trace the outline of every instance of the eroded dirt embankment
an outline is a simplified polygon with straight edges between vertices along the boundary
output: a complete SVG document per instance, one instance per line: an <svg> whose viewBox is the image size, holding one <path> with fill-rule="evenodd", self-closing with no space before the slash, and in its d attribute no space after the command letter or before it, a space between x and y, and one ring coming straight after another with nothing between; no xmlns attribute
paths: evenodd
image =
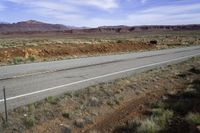
<svg viewBox="0 0 200 133"><path fill-rule="evenodd" d="M126 41L124 42L120 42L116 43L116 42L111 43L99 44L51 44L45 45L45 44L37 46L22 47L10 48L1 48L0 51L0 63L13 63L18 57L18 63L27 61L30 58L34 60L43 61L41 60L58 59L64 57L77 57L85 55L85 56L90 55L106 54L124 52L134 51L147 50L154 49L155 47L154 45L150 45L145 43L138 43L130 41Z"/></svg>

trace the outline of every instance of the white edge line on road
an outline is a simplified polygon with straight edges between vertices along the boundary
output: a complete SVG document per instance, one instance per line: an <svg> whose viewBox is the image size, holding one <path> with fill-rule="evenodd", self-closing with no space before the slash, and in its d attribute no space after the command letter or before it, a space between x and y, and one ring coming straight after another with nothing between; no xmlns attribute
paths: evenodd
<svg viewBox="0 0 200 133"><path fill-rule="evenodd" d="M91 78L89 78L87 79L74 82L62 85L53 87L38 91L33 92L20 95L12 97L7 98L7 100L11 100L19 98L28 96L44 92L54 90L56 89L65 87L81 83L86 82L93 80L102 78L115 75L127 72L136 70L152 66L154 66L167 63L170 62L179 60L188 58L193 57L199 55L200 55L200 53L196 54L188 56L178 58L165 61L155 63L139 67L128 69L116 72L103 75ZM1 98L0 103L5 101L3 100L5 99L2 99Z"/></svg>

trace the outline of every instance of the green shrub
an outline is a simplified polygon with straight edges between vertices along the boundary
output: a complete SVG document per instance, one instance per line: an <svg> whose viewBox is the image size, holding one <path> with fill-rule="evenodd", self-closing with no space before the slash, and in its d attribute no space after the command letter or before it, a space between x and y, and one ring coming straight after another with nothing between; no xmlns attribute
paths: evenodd
<svg viewBox="0 0 200 133"><path fill-rule="evenodd" d="M190 98L198 97L199 94L198 93L195 89L188 89L184 91L183 96L183 97Z"/></svg>
<svg viewBox="0 0 200 133"><path fill-rule="evenodd" d="M160 129L159 125L157 124L156 123L153 118L149 118L151 119L147 119L143 121L141 121L141 124L139 128L138 127L138 132L141 133L155 133L159 131Z"/></svg>
<svg viewBox="0 0 200 133"><path fill-rule="evenodd" d="M120 101L117 99L114 100L114 101L116 105L120 105Z"/></svg>
<svg viewBox="0 0 200 133"><path fill-rule="evenodd" d="M190 123L192 124L199 125L200 123L200 114L198 113L190 113L186 116L186 120Z"/></svg>
<svg viewBox="0 0 200 133"><path fill-rule="evenodd" d="M117 43L122 43L122 40L117 40Z"/></svg>
<svg viewBox="0 0 200 133"><path fill-rule="evenodd" d="M153 115L153 116L162 115L162 114L164 111L164 109L162 108L153 108L151 111Z"/></svg>
<svg viewBox="0 0 200 133"><path fill-rule="evenodd" d="M31 112L35 111L35 107L34 104L29 104L28 107L28 111Z"/></svg>
<svg viewBox="0 0 200 133"><path fill-rule="evenodd" d="M109 101L107 101L107 105L110 105L108 106L113 107L115 103L111 100Z"/></svg>
<svg viewBox="0 0 200 133"><path fill-rule="evenodd" d="M62 115L64 118L68 118L68 120L71 116L71 113L67 112L63 112Z"/></svg>
<svg viewBox="0 0 200 133"><path fill-rule="evenodd" d="M173 110L178 113L182 114L186 113L189 109L190 110L191 107L191 103L189 101L185 99L186 100L181 100L177 102L172 105L172 110Z"/></svg>
<svg viewBox="0 0 200 133"><path fill-rule="evenodd" d="M170 121L174 114L172 111L168 110L163 110L162 114L159 115L155 117L156 124L157 122L158 124L161 128L165 128L167 125L167 123L168 125Z"/></svg>
<svg viewBox="0 0 200 133"><path fill-rule="evenodd" d="M14 65L15 64L19 64L23 62L23 57L15 57L13 60Z"/></svg>
<svg viewBox="0 0 200 133"><path fill-rule="evenodd" d="M76 97L80 97L82 95L78 92L74 92L73 95Z"/></svg>
<svg viewBox="0 0 200 133"><path fill-rule="evenodd" d="M156 108L163 109L167 108L169 105L166 103L159 101L161 102L156 103L152 105L152 108Z"/></svg>
<svg viewBox="0 0 200 133"><path fill-rule="evenodd" d="M127 124L128 131L129 130L132 132L136 132L139 126L141 125L139 121L137 121L133 120L135 121L129 121Z"/></svg>
<svg viewBox="0 0 200 133"><path fill-rule="evenodd" d="M34 56L29 56L28 59L29 61L34 62L36 60Z"/></svg>
<svg viewBox="0 0 200 133"><path fill-rule="evenodd" d="M66 95L65 96L72 98L73 96L73 94L69 92L64 94Z"/></svg>
<svg viewBox="0 0 200 133"><path fill-rule="evenodd" d="M123 101L124 97L122 96L115 96L114 102L116 103L114 104L120 105L121 101Z"/></svg>
<svg viewBox="0 0 200 133"><path fill-rule="evenodd" d="M50 96L46 98L46 101L51 104L57 104L58 101L59 100L54 97Z"/></svg>
<svg viewBox="0 0 200 133"><path fill-rule="evenodd" d="M35 122L36 121L34 116L32 115L33 116L25 117L23 122L26 127L26 128L30 128L34 126Z"/></svg>
<svg viewBox="0 0 200 133"><path fill-rule="evenodd" d="M11 123L5 121L5 120L1 123L0 128L0 132L3 132L3 130L9 128L10 124Z"/></svg>

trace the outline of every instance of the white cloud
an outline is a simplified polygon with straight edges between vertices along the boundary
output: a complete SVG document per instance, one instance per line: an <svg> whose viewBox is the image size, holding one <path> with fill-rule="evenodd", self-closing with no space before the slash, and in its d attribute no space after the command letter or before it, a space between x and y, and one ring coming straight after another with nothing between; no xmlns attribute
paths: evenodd
<svg viewBox="0 0 200 133"><path fill-rule="evenodd" d="M74 13L67 13L60 11L55 11L51 9L45 8L34 8L36 9L31 9L30 12L33 12L38 14L42 16L45 16L53 19L50 19L55 22L56 20L59 24L59 20L61 22L67 23L65 22L68 22L72 20L79 20L83 18L83 15L82 15L78 13L72 12Z"/></svg>
<svg viewBox="0 0 200 133"><path fill-rule="evenodd" d="M76 18L84 18L85 14L89 14L88 8L86 7L91 7L96 8L100 10L106 11L106 12L118 7L118 0L56 0L58 1L52 0L5 0L3 1L11 2L24 6L28 9L25 10L31 13L36 13L37 15L59 19L62 21L64 20Z"/></svg>
<svg viewBox="0 0 200 133"><path fill-rule="evenodd" d="M40 1L38 2L32 2L30 3L36 7L41 8L48 9L56 11L56 10L61 11L74 11L77 9L73 7L65 4L63 4L47 1Z"/></svg>
<svg viewBox="0 0 200 133"><path fill-rule="evenodd" d="M87 0L86 2L87 4L96 6L100 8L106 9L110 9L119 7L117 0Z"/></svg>
<svg viewBox="0 0 200 133"><path fill-rule="evenodd" d="M37 9L39 8L55 11L60 11L64 12L64 11L66 12L75 11L78 9L73 6L65 3L59 2L57 2L53 1L55 2L48 0L50 1L44 0L34 0L36 1L30 0L4 0L7 1L12 2L18 4L23 5L29 8L29 10L31 10L37 8Z"/></svg>
<svg viewBox="0 0 200 133"><path fill-rule="evenodd" d="M141 3L146 3L148 1L146 0L141 0Z"/></svg>
<svg viewBox="0 0 200 133"><path fill-rule="evenodd" d="M125 1L131 2L135 1L136 2L137 1L143 4L144 4L149 0L127 0Z"/></svg>
<svg viewBox="0 0 200 133"><path fill-rule="evenodd" d="M200 4L191 4L189 5L184 5L175 6L177 5L168 6L164 6L156 7L137 12L128 16L128 20L134 24L138 25L155 24L179 24L198 23L196 22L200 23L200 13L196 13L200 11L199 10Z"/></svg>
<svg viewBox="0 0 200 133"><path fill-rule="evenodd" d="M179 13L191 11L198 10L200 9L199 6L200 8L200 2L199 4L195 4L183 5L171 5L165 6L155 7L148 9L147 9L141 12L144 13L159 13L166 14L170 14L177 13L175 14Z"/></svg>
<svg viewBox="0 0 200 133"><path fill-rule="evenodd" d="M52 0L5 0L3 1L15 2L13 3L23 4L27 4L32 5L30 4L39 5L39 3L44 3L48 4L46 5L53 4L51 5L55 4L63 6L71 7L78 6L91 6L96 7L100 9L104 9L106 10L116 8L118 7L118 0L56 0L58 1ZM41 4L43 5L45 4Z"/></svg>
<svg viewBox="0 0 200 133"><path fill-rule="evenodd" d="M8 1L16 3L27 7L26 11L36 14L39 16L44 18L44 20L48 20L52 23L61 23L69 25L82 26L89 26L94 27L104 25L145 25L168 24L181 24L196 23L200 23L200 15L199 11L200 3L184 5L177 5L157 6L153 6L150 8L143 9L145 8L144 6L142 10L137 10L130 14L128 11L124 11L124 14L118 14L123 17L112 16L112 14L116 14L119 13L118 10L112 10L116 8L122 9L119 4L121 0L56 0L58 1L52 0L3 0ZM107 13L105 16L101 15L92 16L89 12L93 11L93 7L103 10L99 13ZM146 2L146 0L136 0L139 2ZM128 1L137 1L135 0L125 0ZM106 11L115 11L110 13ZM91 6L92 8L87 8Z"/></svg>
<svg viewBox="0 0 200 133"><path fill-rule="evenodd" d="M155 7L147 9L130 14L127 16L123 18L117 19L109 19L97 18L93 18L88 21L90 22L89 24L94 27L96 25L131 25L129 26L136 25L165 25L188 24L195 24L200 23L200 14L199 10L200 4L191 4L187 5L174 5Z"/></svg>
<svg viewBox="0 0 200 133"><path fill-rule="evenodd" d="M34 13L38 15L48 19L52 18L52 22L60 23L64 23L66 24L68 22L72 24L79 24L77 25L85 24L87 25L89 19L92 19L93 15L89 17L91 18L87 18L88 12L87 7L97 8L106 12L119 7L118 2L118 0L56 0L58 1L52 0L9 0L5 0L3 1L7 1L15 3L27 7L26 11L30 13Z"/></svg>
<svg viewBox="0 0 200 133"><path fill-rule="evenodd" d="M105 10L110 9L117 8L119 6L117 0L75 0L77 1L73 0L75 1L71 1L72 3L80 5L94 6L102 9L107 9Z"/></svg>

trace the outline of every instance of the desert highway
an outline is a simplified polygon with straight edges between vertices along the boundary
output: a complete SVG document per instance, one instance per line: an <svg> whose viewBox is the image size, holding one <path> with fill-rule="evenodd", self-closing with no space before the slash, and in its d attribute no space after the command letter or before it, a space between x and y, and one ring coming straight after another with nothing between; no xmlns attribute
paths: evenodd
<svg viewBox="0 0 200 133"><path fill-rule="evenodd" d="M164 65L179 62L195 56L200 56L200 46L192 46L194 47L177 48L164 50L123 54L104 56L92 57L49 62L37 63L25 64L9 66L4 66L0 67L0 112L4 111L3 98L3 86L6 86L7 105L10 110L19 106L35 102L45 98L49 96L54 96L62 94L68 91L72 91L83 88L103 82L107 82L115 79L125 77L135 73L141 72L147 70Z"/></svg>

